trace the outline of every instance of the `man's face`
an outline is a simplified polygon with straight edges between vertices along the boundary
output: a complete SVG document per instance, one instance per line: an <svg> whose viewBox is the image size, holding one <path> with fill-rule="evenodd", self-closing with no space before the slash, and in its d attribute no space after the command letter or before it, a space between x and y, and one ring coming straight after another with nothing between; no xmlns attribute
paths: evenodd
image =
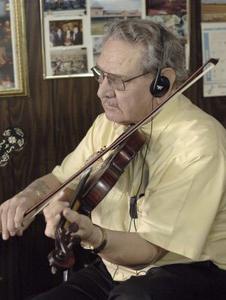
<svg viewBox="0 0 226 300"><path fill-rule="evenodd" d="M74 27L74 33L78 33L78 27Z"/></svg>
<svg viewBox="0 0 226 300"><path fill-rule="evenodd" d="M153 77L149 74L135 79L125 83L125 91L119 91L111 86L106 76L101 84L100 83L97 95L100 99L106 115L109 120L123 124L128 124L135 123L142 119L150 113L152 109L152 99L153 97L150 93L149 88ZM102 71L120 76L122 79L126 80L141 74L143 73L140 64L142 57L142 53L141 48L132 46L128 43L123 41L109 39L105 44L99 57L97 63L97 65Z"/></svg>

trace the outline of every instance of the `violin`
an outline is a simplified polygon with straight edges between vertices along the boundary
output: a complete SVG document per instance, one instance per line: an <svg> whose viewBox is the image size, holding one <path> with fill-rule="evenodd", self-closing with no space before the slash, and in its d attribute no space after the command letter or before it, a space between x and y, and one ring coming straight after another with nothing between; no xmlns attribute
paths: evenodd
<svg viewBox="0 0 226 300"><path fill-rule="evenodd" d="M30 208L25 214L25 220L29 220L41 211L49 204L53 195L54 195L71 183L75 178L81 177L80 181L76 189L73 200L71 204L71 208L90 217L91 211L98 205L115 184L128 164L132 161L145 143L145 136L138 131L140 127L154 118L158 114L165 104L177 94L182 93L217 64L218 59L211 58L202 66L193 73L185 82L143 119L131 126L122 134L109 146L102 149L87 163L60 186L49 194L37 204ZM75 258L73 249L74 245L80 245L80 241L72 234L78 230L75 224L68 224L64 217L62 217L57 227L55 243L55 249L49 255L49 262L54 272L58 269L68 269L75 264ZM91 175L93 165L101 158L112 150L112 153L97 172Z"/></svg>
<svg viewBox="0 0 226 300"><path fill-rule="evenodd" d="M125 141L118 146L117 150L112 153L97 172L91 175L91 169L89 169L83 173L82 177L77 187L74 195L74 199L71 204L72 209L90 217L91 211L95 208L111 189L114 186L118 179L124 171L125 167L130 163L144 144L146 140L145 136L138 131L136 131L128 137ZM50 253L48 257L52 272L55 273L57 269L65 270L71 268L75 263L74 250L77 252L82 251L78 249L80 241L76 236L71 235L71 233L75 233L78 229L75 223L65 226L67 222L63 216L61 219L57 227L55 235L55 249Z"/></svg>

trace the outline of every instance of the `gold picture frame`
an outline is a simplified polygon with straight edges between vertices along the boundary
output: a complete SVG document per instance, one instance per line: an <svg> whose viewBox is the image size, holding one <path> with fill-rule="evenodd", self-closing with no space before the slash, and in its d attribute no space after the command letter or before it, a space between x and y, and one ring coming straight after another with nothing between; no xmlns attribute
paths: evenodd
<svg viewBox="0 0 226 300"><path fill-rule="evenodd" d="M27 62L26 39L25 27L24 6L24 0L1 0L0 3L0 97L13 96L24 96L28 94Z"/></svg>

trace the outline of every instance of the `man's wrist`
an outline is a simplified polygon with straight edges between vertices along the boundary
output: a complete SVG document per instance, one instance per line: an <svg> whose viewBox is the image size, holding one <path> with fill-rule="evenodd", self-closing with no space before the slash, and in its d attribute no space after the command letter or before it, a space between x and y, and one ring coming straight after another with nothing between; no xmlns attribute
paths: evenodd
<svg viewBox="0 0 226 300"><path fill-rule="evenodd" d="M107 234L105 229L97 225L93 225L95 226L96 234L94 232L93 237L93 239L88 242L82 242L81 244L83 248L91 250L91 251L96 254L100 253L106 246L107 244Z"/></svg>
<svg viewBox="0 0 226 300"><path fill-rule="evenodd" d="M91 247L92 252L96 254L100 253L105 248L107 244L107 234L105 229L97 225L95 225L100 231L102 235L101 241L99 242L97 246L93 247Z"/></svg>
<svg viewBox="0 0 226 300"><path fill-rule="evenodd" d="M41 193L40 193L36 190L29 186L29 187L26 188L22 191L21 191L19 195L28 199L30 201L28 202L33 202L34 204L38 202L42 197L41 198Z"/></svg>

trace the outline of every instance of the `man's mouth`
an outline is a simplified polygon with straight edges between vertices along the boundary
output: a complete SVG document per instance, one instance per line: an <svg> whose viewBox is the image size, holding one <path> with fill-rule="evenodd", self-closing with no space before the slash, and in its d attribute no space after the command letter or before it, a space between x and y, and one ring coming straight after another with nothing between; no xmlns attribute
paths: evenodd
<svg viewBox="0 0 226 300"><path fill-rule="evenodd" d="M103 106L106 107L113 108L117 108L118 106L116 102L112 100L108 99L103 101L102 102Z"/></svg>

